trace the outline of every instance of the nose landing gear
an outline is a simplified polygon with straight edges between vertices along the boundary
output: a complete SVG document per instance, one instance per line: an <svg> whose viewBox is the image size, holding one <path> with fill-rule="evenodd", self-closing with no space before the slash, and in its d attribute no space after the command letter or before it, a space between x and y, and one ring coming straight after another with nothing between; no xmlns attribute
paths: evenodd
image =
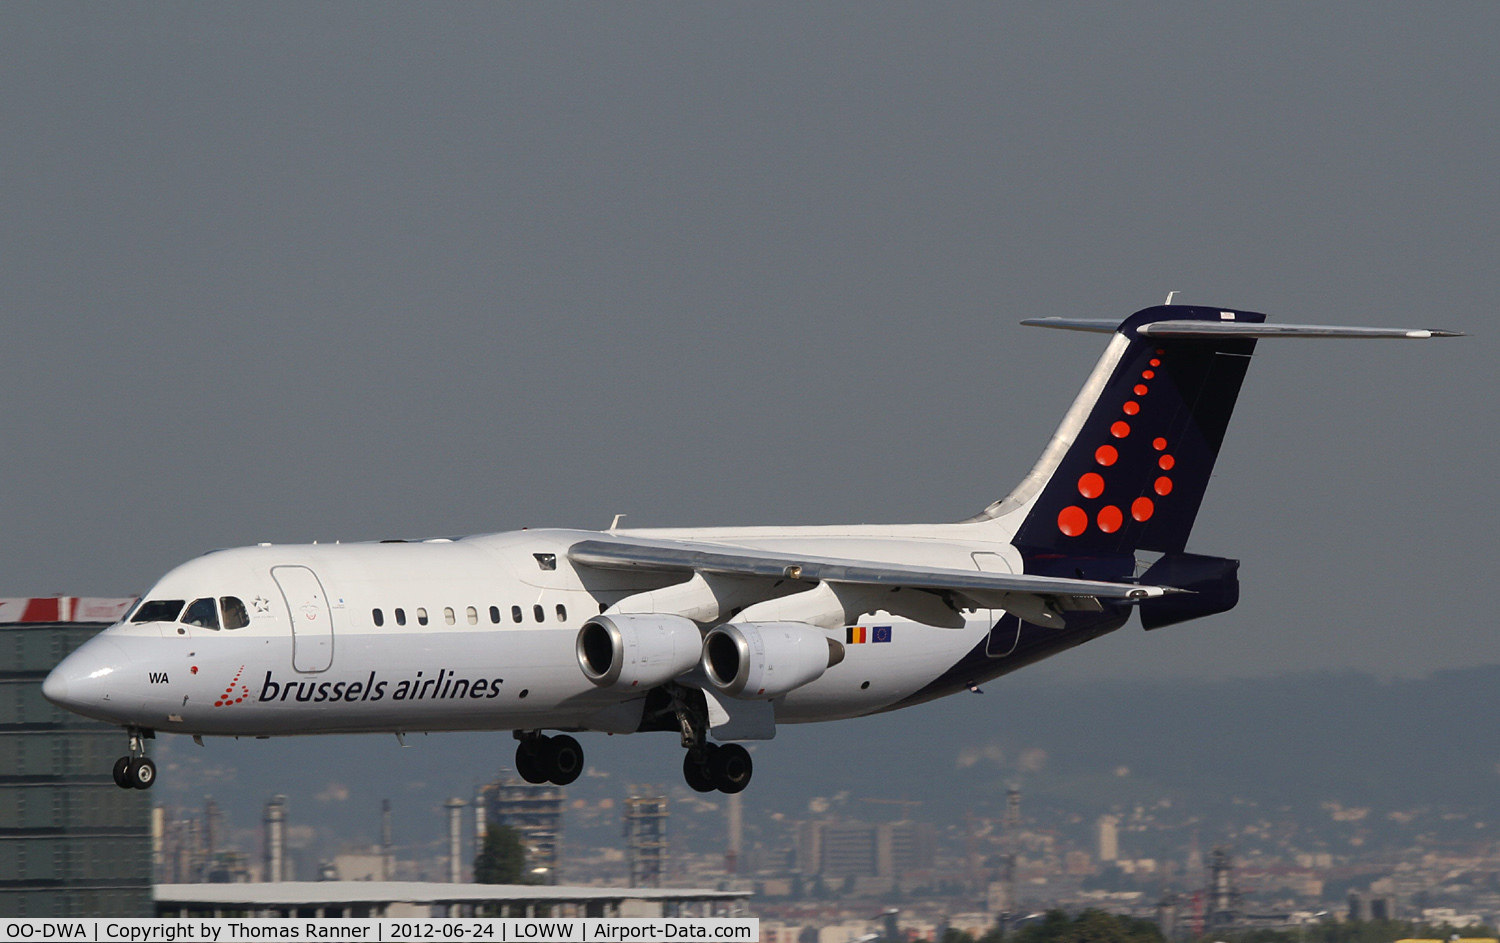
<svg viewBox="0 0 1500 943"><path fill-rule="evenodd" d="M112 770L113 778L117 786L124 789L149 789L156 781L156 767L153 761L146 756L144 743L145 739L154 739L154 731L133 728L128 728L129 742L129 755L119 758L115 763Z"/></svg>
<svg viewBox="0 0 1500 943"><path fill-rule="evenodd" d="M578 778L584 767L584 753L576 739L568 735L546 736L537 731L516 731L515 736L519 741L515 758L515 770L525 781L535 784L550 782L557 785L568 785Z"/></svg>

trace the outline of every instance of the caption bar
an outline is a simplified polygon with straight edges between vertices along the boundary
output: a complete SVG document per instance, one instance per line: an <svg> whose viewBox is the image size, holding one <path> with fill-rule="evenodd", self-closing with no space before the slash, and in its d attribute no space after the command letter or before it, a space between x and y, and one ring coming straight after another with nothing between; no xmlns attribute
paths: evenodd
<svg viewBox="0 0 1500 943"><path fill-rule="evenodd" d="M729 941L759 943L759 920L755 918L376 918L169 918L17 918L0 920L0 943L182 943L247 943L251 941L359 941L363 943L426 943L432 941L477 941L481 943L532 943L536 941L647 943L654 941Z"/></svg>

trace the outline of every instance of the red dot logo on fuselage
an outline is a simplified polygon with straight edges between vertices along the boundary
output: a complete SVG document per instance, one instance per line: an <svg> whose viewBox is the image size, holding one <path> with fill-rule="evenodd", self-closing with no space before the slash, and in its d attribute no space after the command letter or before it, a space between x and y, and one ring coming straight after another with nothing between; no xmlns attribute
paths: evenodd
<svg viewBox="0 0 1500 943"><path fill-rule="evenodd" d="M249 696L248 687L239 682L245 666L241 665L233 679L221 695L217 695L217 699L214 703L213 707L230 706L241 703ZM237 685L240 692L234 691Z"/></svg>

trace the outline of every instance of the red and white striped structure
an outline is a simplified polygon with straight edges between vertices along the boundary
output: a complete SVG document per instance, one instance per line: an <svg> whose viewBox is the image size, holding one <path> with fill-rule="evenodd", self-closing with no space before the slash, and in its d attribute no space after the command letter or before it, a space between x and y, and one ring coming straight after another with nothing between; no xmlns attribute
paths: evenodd
<svg viewBox="0 0 1500 943"><path fill-rule="evenodd" d="M0 624L49 623L69 622L113 624L123 618L137 598L51 596L53 597L22 597L0 598Z"/></svg>

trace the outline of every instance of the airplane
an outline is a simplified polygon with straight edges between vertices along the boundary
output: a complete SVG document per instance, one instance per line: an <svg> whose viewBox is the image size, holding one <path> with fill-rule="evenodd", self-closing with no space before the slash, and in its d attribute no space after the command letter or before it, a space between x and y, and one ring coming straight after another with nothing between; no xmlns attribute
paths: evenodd
<svg viewBox="0 0 1500 943"><path fill-rule="evenodd" d="M112 767L121 788L150 788L157 776L146 745L158 732L223 737L478 730L514 732L516 773L529 782L567 785L585 768L577 733L675 732L685 750L682 775L694 791L741 792L754 774L746 742L772 739L778 725L830 721L905 708L966 690L1119 629L1137 612L1147 631L1227 611L1239 601L1238 561L1185 550L1256 343L1263 338L1447 338L1451 331L1267 323L1263 313L1167 303L1119 319L1036 318L1022 324L1110 335L1105 350L1031 471L1010 494L965 521L942 524L649 529L534 529L457 538L249 547L209 552L168 572L125 617L68 655L45 679L42 693L54 705L126 728L129 750Z"/></svg>

